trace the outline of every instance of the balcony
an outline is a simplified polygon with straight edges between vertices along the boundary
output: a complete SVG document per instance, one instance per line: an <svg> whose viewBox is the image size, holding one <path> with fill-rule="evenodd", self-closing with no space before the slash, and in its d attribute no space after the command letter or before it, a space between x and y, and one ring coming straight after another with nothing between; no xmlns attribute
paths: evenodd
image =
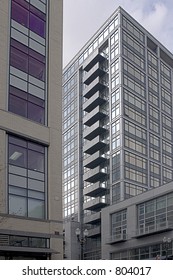
<svg viewBox="0 0 173 280"><path fill-rule="evenodd" d="M107 127L105 127L107 126L103 127L100 121L98 121L95 123L90 127L86 129L85 130L83 136L86 139L91 141L91 140L97 136L102 134L106 132L107 131Z"/></svg>
<svg viewBox="0 0 173 280"><path fill-rule="evenodd" d="M84 64L83 67L84 70L88 72L96 63L101 62L105 60L105 57L99 53L99 50L98 49L92 54L91 55Z"/></svg>
<svg viewBox="0 0 173 280"><path fill-rule="evenodd" d="M84 223L87 224L93 224L98 223L101 219L101 212L97 212L95 213L94 213L84 217Z"/></svg>
<svg viewBox="0 0 173 280"><path fill-rule="evenodd" d="M100 235L101 233L101 226L98 226L94 227L88 230L88 237L95 237Z"/></svg>
<svg viewBox="0 0 173 280"><path fill-rule="evenodd" d="M96 122L103 119L104 118L109 114L104 110L102 109L98 106L96 108L86 115L85 116L83 119L83 123L88 126L90 126L94 124Z"/></svg>
<svg viewBox="0 0 173 280"><path fill-rule="evenodd" d="M108 84L99 77L97 77L91 84L84 89L83 94L84 97L89 99L91 97L98 91L102 91L107 85Z"/></svg>
<svg viewBox="0 0 173 280"><path fill-rule="evenodd" d="M113 235L107 238L106 243L109 244L113 244L125 241L127 240L127 236L126 231L125 233L121 233L116 235Z"/></svg>
<svg viewBox="0 0 173 280"><path fill-rule="evenodd" d="M105 198L99 197L97 197L89 201L84 203L84 210L89 210L94 211L98 210L97 211L102 208L106 206L107 206L107 202L106 204Z"/></svg>
<svg viewBox="0 0 173 280"><path fill-rule="evenodd" d="M97 183L95 182L99 181L104 178L107 174L105 171L101 171L103 170L99 167L101 166L99 166L95 168L88 171L89 172L84 173L84 181L86 181L92 183Z"/></svg>
<svg viewBox="0 0 173 280"><path fill-rule="evenodd" d="M90 185L84 189L83 194L89 196L94 197L101 196L105 195L105 194L107 190L107 189L103 183L99 182L96 183L91 185Z"/></svg>
<svg viewBox="0 0 173 280"><path fill-rule="evenodd" d="M100 62L96 63L94 67L91 68L89 72L88 71L84 77L84 83L87 85L89 85L92 81L98 77L100 77L104 75L105 73L106 75L106 72L102 67L101 68L99 63Z"/></svg>
<svg viewBox="0 0 173 280"><path fill-rule="evenodd" d="M106 155L101 154L100 150L99 152L98 150L97 152L92 155L91 155L84 160L84 167L90 168L92 169L101 164L102 163L103 163L107 160L105 156Z"/></svg>
<svg viewBox="0 0 173 280"><path fill-rule="evenodd" d="M168 221L167 221L160 223L151 225L151 226L140 228L137 229L136 236L134 236L138 238L143 236L155 234L157 231L157 233L162 232L173 230L173 223Z"/></svg>
<svg viewBox="0 0 173 280"><path fill-rule="evenodd" d="M106 95L105 97L102 92L101 94L98 90L94 95L85 102L83 106L83 110L89 113L90 112L95 108L98 106L99 106L103 105L106 101Z"/></svg>
<svg viewBox="0 0 173 280"><path fill-rule="evenodd" d="M89 142L85 143L84 148L84 153L90 154L90 155L94 153L99 150L100 150L105 147L106 147L107 143L106 145L106 142L103 142L106 140L101 140L100 136L95 137L92 141L87 141Z"/></svg>

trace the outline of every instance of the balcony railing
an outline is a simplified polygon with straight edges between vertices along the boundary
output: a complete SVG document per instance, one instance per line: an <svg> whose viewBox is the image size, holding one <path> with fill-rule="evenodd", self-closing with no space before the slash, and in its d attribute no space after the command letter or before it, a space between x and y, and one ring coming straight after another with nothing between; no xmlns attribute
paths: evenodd
<svg viewBox="0 0 173 280"><path fill-rule="evenodd" d="M107 244L112 244L124 241L128 240L127 239L127 234L125 233L121 233L119 234L113 235L108 237L106 241Z"/></svg>
<svg viewBox="0 0 173 280"><path fill-rule="evenodd" d="M89 201L84 203L84 209L87 210L96 211L96 209L100 209L106 206L107 206L107 202L106 202L105 198L99 197L97 197Z"/></svg>
<svg viewBox="0 0 173 280"><path fill-rule="evenodd" d="M95 224L95 223L100 221L101 219L101 212L95 212L97 213L92 213L87 215L87 216L84 217L84 223L87 224Z"/></svg>
<svg viewBox="0 0 173 280"><path fill-rule="evenodd" d="M92 184L90 185L85 188L84 189L83 193L88 196L95 197L104 195L106 193L107 189L105 185L106 184L100 183L102 182L98 182L94 184Z"/></svg>
<svg viewBox="0 0 173 280"><path fill-rule="evenodd" d="M89 99L90 98L98 91L100 91L104 89L106 87L108 87L108 83L106 81L99 77L98 77L94 80L93 81L93 82L84 89L83 94L84 97Z"/></svg>
<svg viewBox="0 0 173 280"><path fill-rule="evenodd" d="M92 126L85 129L84 132L83 137L86 139L91 141L91 140L97 136L102 134L106 132L109 128L109 126L107 125L102 126L104 125L100 122L102 121L97 121L97 122L92 125Z"/></svg>

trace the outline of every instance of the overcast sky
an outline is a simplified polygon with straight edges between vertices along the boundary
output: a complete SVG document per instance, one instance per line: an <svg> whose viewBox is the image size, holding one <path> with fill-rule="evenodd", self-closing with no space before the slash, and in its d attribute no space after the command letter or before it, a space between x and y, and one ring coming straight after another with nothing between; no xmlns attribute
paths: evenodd
<svg viewBox="0 0 173 280"><path fill-rule="evenodd" d="M67 64L92 36L119 6L123 8L139 22L154 36L172 52L173 52L173 0L104 0L63 0L64 4L64 41L63 56L64 66Z"/></svg>

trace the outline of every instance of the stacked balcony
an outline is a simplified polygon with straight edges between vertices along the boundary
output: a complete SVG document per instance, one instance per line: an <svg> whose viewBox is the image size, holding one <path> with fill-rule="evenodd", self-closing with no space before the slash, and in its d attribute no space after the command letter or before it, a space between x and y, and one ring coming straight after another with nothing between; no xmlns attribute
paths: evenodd
<svg viewBox="0 0 173 280"><path fill-rule="evenodd" d="M105 162L106 160L104 153L103 156L100 151L98 151L96 152L92 155L91 155L84 160L84 167L86 167L92 169L101 164Z"/></svg>
<svg viewBox="0 0 173 280"><path fill-rule="evenodd" d="M95 224L99 222L100 222L101 218L101 212L94 212L96 213L92 213L89 215L84 217L84 223L87 224Z"/></svg>
<svg viewBox="0 0 173 280"><path fill-rule="evenodd" d="M83 163L84 167L88 169L84 174L83 178L85 182L88 182L87 186L84 190L84 195L94 198L84 203L84 210L92 211L91 214L84 217L84 222L91 225L100 224L101 216L100 211L103 207L107 206L105 195L107 191L106 187L102 182L106 180L107 174L107 159L105 153L106 148L107 150L107 144L105 139L108 131L108 127L105 123L108 115L107 111L103 108L106 103L108 99L106 95L108 86L106 81L107 77L107 73L105 67L106 63L106 58L97 50L90 58L90 60L85 63L83 67L86 72L84 76L83 81L86 86L83 92L83 95L86 99L83 106L83 110L88 113L83 117L83 124L85 125L85 129L83 135L84 139L86 139L83 149L84 153L87 154L87 158L86 155ZM89 237L94 237L101 234L100 226L96 227L92 228L91 227Z"/></svg>
<svg viewBox="0 0 173 280"><path fill-rule="evenodd" d="M102 94L101 94L98 90L95 94L84 103L84 108L83 106L84 111L88 112L88 113L90 112L98 106L99 106L103 105L106 101L106 96Z"/></svg>
<svg viewBox="0 0 173 280"><path fill-rule="evenodd" d="M96 183L96 182L101 180L106 177L107 173L107 172L103 170L100 166L99 166L95 168L90 170L84 174L84 181L92 183Z"/></svg>
<svg viewBox="0 0 173 280"><path fill-rule="evenodd" d="M84 204L84 209L87 210L96 211L97 209L97 211L106 206L107 206L107 202L106 204L105 198L99 197L97 197L89 201Z"/></svg>
<svg viewBox="0 0 173 280"><path fill-rule="evenodd" d="M98 91L102 91L107 85L105 81L102 78L98 77L89 85L84 89L83 94L84 97L89 99L90 98Z"/></svg>
<svg viewBox="0 0 173 280"><path fill-rule="evenodd" d="M98 226L94 227L88 230L88 237L94 237L95 239L95 237L100 235L101 233L101 226Z"/></svg>
<svg viewBox="0 0 173 280"><path fill-rule="evenodd" d="M83 136L84 134L84 139L90 140L90 141L92 140L99 135L101 135L106 132L108 131L108 127L107 126L103 126L100 120L99 120L90 127L89 127L86 129L85 130Z"/></svg>
<svg viewBox="0 0 173 280"><path fill-rule="evenodd" d="M101 62L105 60L105 57L101 54L100 54L98 49L90 56L90 60L89 61L85 61L87 62L83 65L84 70L88 72L89 72L92 67L93 69L93 67L96 63Z"/></svg>
<svg viewBox="0 0 173 280"><path fill-rule="evenodd" d="M104 183L98 182L94 183L96 184L91 184L84 189L84 195L85 195L93 197L101 196L105 195L107 189L106 189L105 185L102 184Z"/></svg>
<svg viewBox="0 0 173 280"><path fill-rule="evenodd" d="M90 154L90 155L94 153L99 150L100 150L106 147L107 145L106 141L103 140L100 136L96 136L92 141L87 141L84 147L84 153Z"/></svg>

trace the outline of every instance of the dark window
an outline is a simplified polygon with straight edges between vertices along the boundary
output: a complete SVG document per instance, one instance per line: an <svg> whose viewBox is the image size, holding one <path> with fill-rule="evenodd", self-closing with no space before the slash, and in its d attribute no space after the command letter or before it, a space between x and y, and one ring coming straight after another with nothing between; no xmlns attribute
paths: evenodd
<svg viewBox="0 0 173 280"><path fill-rule="evenodd" d="M21 116L26 117L27 115L27 101L17 97L10 94L9 103L9 111L10 111Z"/></svg>
<svg viewBox="0 0 173 280"><path fill-rule="evenodd" d="M40 54L37 52L29 48L13 39L11 39L11 48L10 65L33 76L38 79L44 81L45 79L45 57ZM28 69L28 63L29 65L29 72Z"/></svg>
<svg viewBox="0 0 173 280"><path fill-rule="evenodd" d="M30 14L30 30L31 30L40 36L45 38L46 22L42 20L42 19L31 13Z"/></svg>
<svg viewBox="0 0 173 280"><path fill-rule="evenodd" d="M43 124L45 123L45 104L44 100L26 93L27 92L25 92L14 87L10 86L9 101L9 111L19 115L27 118L36 122Z"/></svg>
<svg viewBox="0 0 173 280"><path fill-rule="evenodd" d="M44 172L44 154L39 153L39 152L28 150L28 168L32 170L37 171Z"/></svg>
<svg viewBox="0 0 173 280"><path fill-rule="evenodd" d="M8 148L9 152L9 175L8 179L9 185L8 191L9 195L9 213L14 215L31 217L43 219L45 218L45 159L45 146L29 141L13 136L9 136L9 144Z"/></svg>
<svg viewBox="0 0 173 280"><path fill-rule="evenodd" d="M10 65L18 69L27 73L28 71L28 55L17 49L11 46L10 64Z"/></svg>
<svg viewBox="0 0 173 280"><path fill-rule="evenodd" d="M20 5L13 1L12 4L12 10L11 15L12 19L16 21L20 24L28 28L29 26L29 12L28 10L24 8ZM26 4L26 8L30 6ZM17 1L19 2L23 2L25 1ZM26 1L24 2L26 3Z"/></svg>
<svg viewBox="0 0 173 280"><path fill-rule="evenodd" d="M45 79L45 64L41 63L41 62L31 57L29 59L29 74L40 80L44 81Z"/></svg>
<svg viewBox="0 0 173 280"><path fill-rule="evenodd" d="M25 1L21 0L13 0L12 3L12 10L11 15L12 19L16 21L20 24L28 28L40 36L45 38L46 28L46 15L39 10L35 7L31 5Z"/></svg>

